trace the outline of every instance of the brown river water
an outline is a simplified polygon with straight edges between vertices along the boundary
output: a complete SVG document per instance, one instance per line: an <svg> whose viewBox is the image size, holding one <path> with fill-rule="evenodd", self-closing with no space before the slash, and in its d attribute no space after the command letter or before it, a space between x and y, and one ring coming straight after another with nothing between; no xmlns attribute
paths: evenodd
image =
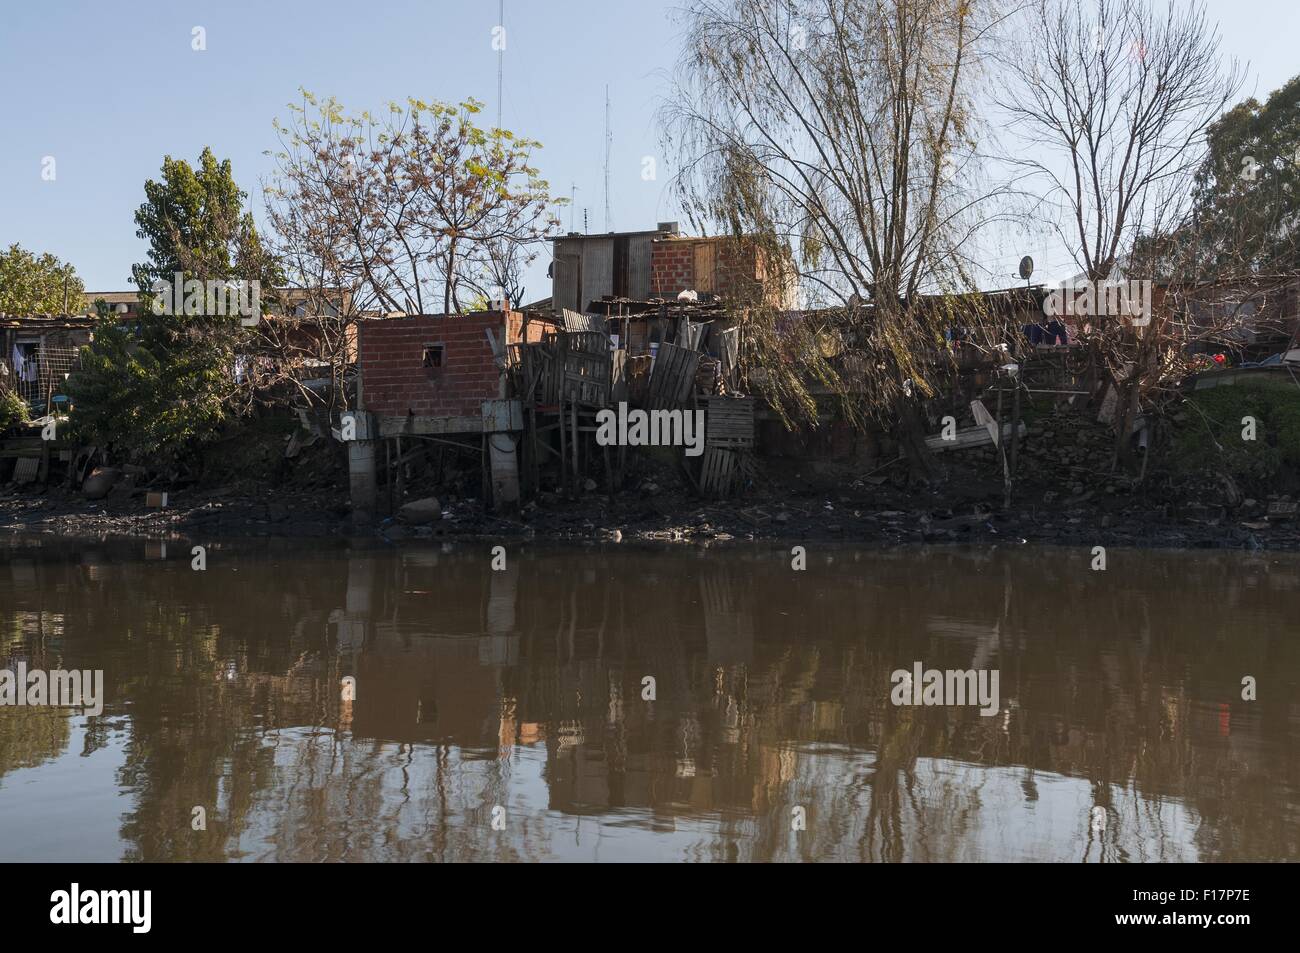
<svg viewBox="0 0 1300 953"><path fill-rule="evenodd" d="M0 538L0 670L103 670L102 713L0 702L0 861L1026 861L1101 862L1300 860L1300 556L1271 553L1109 551L1103 572L1086 549L902 548L880 551L809 546L805 570L793 570L790 546L510 545L495 570L490 544L418 545L282 541L208 546L204 571L194 570L189 543ZM895 673L915 667L997 673L998 696L984 716L977 704L895 704ZM1254 678L1255 700L1242 700L1244 678Z"/></svg>

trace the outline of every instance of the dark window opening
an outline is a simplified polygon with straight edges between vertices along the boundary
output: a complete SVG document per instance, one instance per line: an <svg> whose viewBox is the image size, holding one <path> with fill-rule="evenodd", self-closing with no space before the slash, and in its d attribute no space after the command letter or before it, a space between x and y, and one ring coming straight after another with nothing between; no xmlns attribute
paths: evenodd
<svg viewBox="0 0 1300 953"><path fill-rule="evenodd" d="M615 297L628 297L629 280L628 276L629 262L630 240L626 235L614 238L613 249L613 269L612 292Z"/></svg>
<svg viewBox="0 0 1300 953"><path fill-rule="evenodd" d="M422 361L422 367L428 369L439 369L443 367L445 346L442 344L433 344L424 346Z"/></svg>

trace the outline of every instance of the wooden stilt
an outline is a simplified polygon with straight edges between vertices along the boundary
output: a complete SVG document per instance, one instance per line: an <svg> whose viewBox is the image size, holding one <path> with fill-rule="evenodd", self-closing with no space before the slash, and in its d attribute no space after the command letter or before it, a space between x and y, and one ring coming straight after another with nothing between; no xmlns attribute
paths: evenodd
<svg viewBox="0 0 1300 953"><path fill-rule="evenodd" d="M537 430L537 417L535 407L529 407L530 430L532 435L530 468L532 492L534 495L540 492L540 451L539 438Z"/></svg>
<svg viewBox="0 0 1300 953"><path fill-rule="evenodd" d="M1004 508L1009 507L1011 494L1010 479L1005 442L1005 433L1003 421L1004 393L1001 380L997 377L998 385L998 392L996 412L997 458L1001 463L1004 482Z"/></svg>
<svg viewBox="0 0 1300 953"><path fill-rule="evenodd" d="M397 461L396 484L396 499L399 506L404 502L405 493L405 469L406 465L403 452L402 438L399 434L396 438L396 453Z"/></svg>
<svg viewBox="0 0 1300 953"><path fill-rule="evenodd" d="M1010 463L1011 476L1014 480L1017 470L1017 464L1021 410L1021 390L1018 377L1015 382L1016 386L1013 398L1012 419L1012 429Z"/></svg>
<svg viewBox="0 0 1300 953"><path fill-rule="evenodd" d="M560 481L560 490L562 494L567 495L568 487L567 468L568 464L566 430L564 423L564 401L561 395L559 407L560 457L559 463Z"/></svg>
<svg viewBox="0 0 1300 953"><path fill-rule="evenodd" d="M575 496L579 488L580 471L579 460L579 435L577 419L577 404L576 400L570 405L571 439L571 446L573 470L573 488Z"/></svg>

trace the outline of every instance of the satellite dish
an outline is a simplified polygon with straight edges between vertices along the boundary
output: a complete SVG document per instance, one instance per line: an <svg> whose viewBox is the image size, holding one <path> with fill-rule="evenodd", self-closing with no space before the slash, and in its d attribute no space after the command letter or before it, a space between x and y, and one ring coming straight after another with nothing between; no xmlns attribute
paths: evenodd
<svg viewBox="0 0 1300 953"><path fill-rule="evenodd" d="M1032 275L1034 267L1034 263L1032 257L1028 256L1024 256L1020 261L1019 270L1019 274L1022 279L1028 280Z"/></svg>

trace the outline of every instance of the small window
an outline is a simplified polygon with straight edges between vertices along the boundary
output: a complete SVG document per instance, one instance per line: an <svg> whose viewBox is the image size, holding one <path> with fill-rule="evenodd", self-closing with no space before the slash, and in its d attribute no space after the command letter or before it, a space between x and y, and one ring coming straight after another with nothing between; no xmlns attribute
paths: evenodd
<svg viewBox="0 0 1300 953"><path fill-rule="evenodd" d="M422 367L426 369L439 369L443 367L445 346L442 343L425 345L423 350Z"/></svg>

